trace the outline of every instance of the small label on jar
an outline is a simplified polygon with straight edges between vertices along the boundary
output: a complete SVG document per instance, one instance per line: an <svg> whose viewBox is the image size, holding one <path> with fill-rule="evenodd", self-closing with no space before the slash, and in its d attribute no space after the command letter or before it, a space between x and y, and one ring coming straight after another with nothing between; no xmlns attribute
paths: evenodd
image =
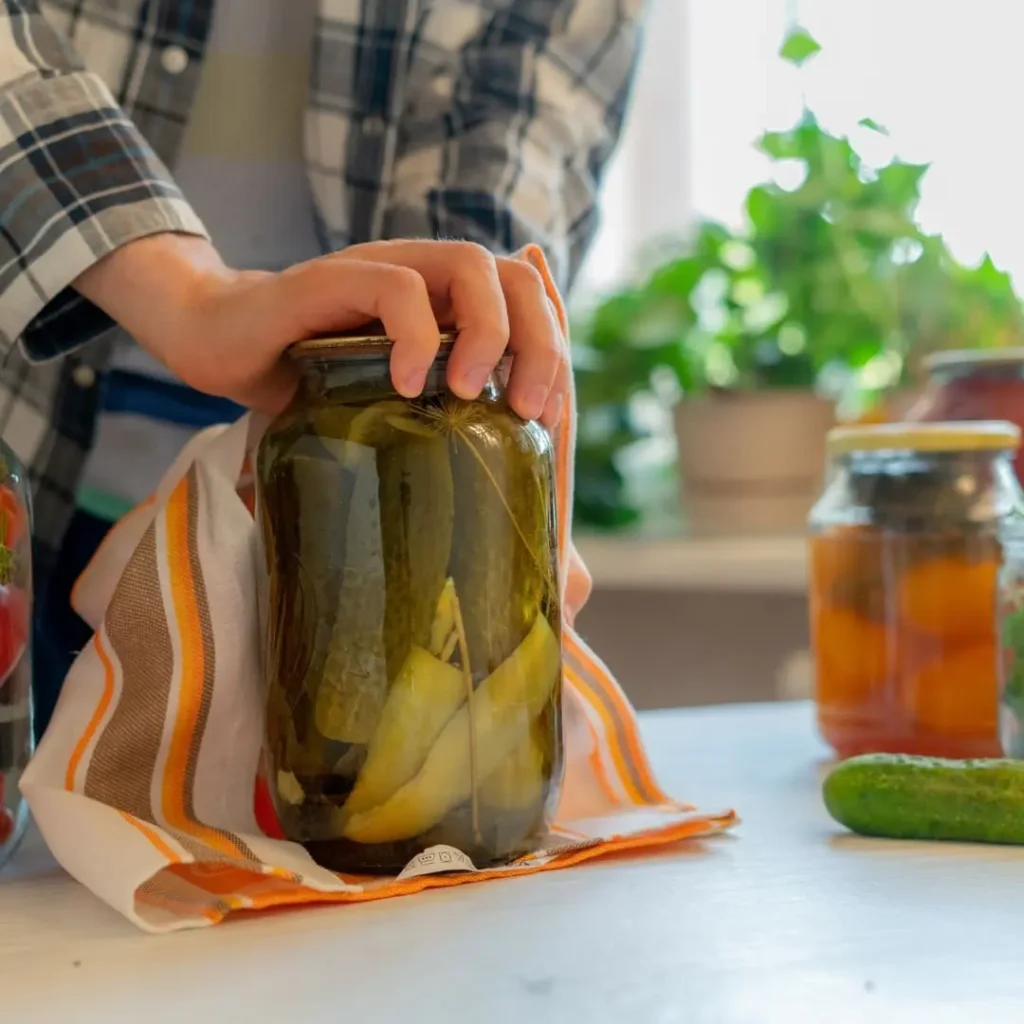
<svg viewBox="0 0 1024 1024"><path fill-rule="evenodd" d="M422 852L410 861L397 877L397 881L426 874L450 872L477 872L476 867L468 856L456 848L439 844Z"/></svg>

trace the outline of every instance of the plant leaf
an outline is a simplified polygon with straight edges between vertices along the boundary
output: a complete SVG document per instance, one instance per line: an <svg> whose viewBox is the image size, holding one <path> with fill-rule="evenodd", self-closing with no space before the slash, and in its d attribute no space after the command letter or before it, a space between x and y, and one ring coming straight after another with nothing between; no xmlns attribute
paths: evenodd
<svg viewBox="0 0 1024 1024"><path fill-rule="evenodd" d="M900 161L893 161L878 171L877 185L883 193L891 206L905 208L916 203L920 195L920 181L929 168L929 164L913 164Z"/></svg>
<svg viewBox="0 0 1024 1024"><path fill-rule="evenodd" d="M794 132L769 131L762 134L757 143L757 148L770 157L780 160L803 157Z"/></svg>
<svg viewBox="0 0 1024 1024"><path fill-rule="evenodd" d="M796 67L800 67L822 49L820 45L805 29L797 28L790 33L784 41L778 54L784 60Z"/></svg>
<svg viewBox="0 0 1024 1024"><path fill-rule="evenodd" d="M889 136L889 130L880 124L870 117L864 117L858 121L858 125L882 135Z"/></svg>

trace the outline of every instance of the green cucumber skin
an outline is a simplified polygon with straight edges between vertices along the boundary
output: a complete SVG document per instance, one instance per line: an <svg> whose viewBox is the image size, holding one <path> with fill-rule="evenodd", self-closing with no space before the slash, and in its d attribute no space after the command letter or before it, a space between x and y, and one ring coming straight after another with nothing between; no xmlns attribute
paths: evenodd
<svg viewBox="0 0 1024 1024"><path fill-rule="evenodd" d="M1007 759L954 760L886 754L872 754L852 758L836 766L822 784L825 807L835 820L857 834L876 837L1024 845L1024 762Z"/></svg>

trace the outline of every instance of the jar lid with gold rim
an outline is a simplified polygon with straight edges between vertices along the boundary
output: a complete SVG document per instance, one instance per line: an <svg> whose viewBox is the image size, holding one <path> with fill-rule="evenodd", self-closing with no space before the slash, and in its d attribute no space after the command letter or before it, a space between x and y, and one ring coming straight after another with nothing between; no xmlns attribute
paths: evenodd
<svg viewBox="0 0 1024 1024"><path fill-rule="evenodd" d="M1013 424L1005 421L990 421L868 424L832 428L828 435L827 450L830 455L867 451L915 451L924 452L1015 451L1021 444L1021 430Z"/></svg>
<svg viewBox="0 0 1024 1024"><path fill-rule="evenodd" d="M388 351L394 342L380 322L374 321L351 331L321 335L294 343L288 349L289 357L298 360L326 360L357 356L377 354ZM447 328L441 328L441 351L451 347L457 338L457 331Z"/></svg>

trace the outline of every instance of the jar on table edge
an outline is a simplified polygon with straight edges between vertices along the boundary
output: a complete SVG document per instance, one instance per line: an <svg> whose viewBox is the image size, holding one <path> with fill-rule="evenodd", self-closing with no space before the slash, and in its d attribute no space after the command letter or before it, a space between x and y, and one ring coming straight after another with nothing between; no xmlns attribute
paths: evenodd
<svg viewBox="0 0 1024 1024"><path fill-rule="evenodd" d="M30 499L27 480L21 465L10 450L0 441L0 869L11 856L24 831L28 818L28 808L19 791L20 779L33 751L31 676L31 629L32 587Z"/></svg>
<svg viewBox="0 0 1024 1024"><path fill-rule="evenodd" d="M1024 430L1024 348L957 350L935 352L926 357L923 364L928 376L923 393L901 418L913 422L1001 420L1013 423ZM1019 479L1024 479L1024 449L1019 449L1014 460L1014 467Z"/></svg>
<svg viewBox="0 0 1024 1024"><path fill-rule="evenodd" d="M444 378L454 335L445 335L420 398L400 398L389 379L390 339L365 334L313 339L291 347L303 379L297 397L263 437L257 457L257 514L265 576L260 605L265 640L266 732L264 759L272 801L285 837L301 843L319 864L335 871L373 873L399 872L415 854L438 844L458 848L479 867L505 863L533 849L545 834L561 785L563 740L561 714L561 626L552 448L547 432L511 412L500 373L493 375L478 400L464 402L449 391Z"/></svg>
<svg viewBox="0 0 1024 1024"><path fill-rule="evenodd" d="M1013 683L1015 662L1005 637L1019 590L1024 596L1024 497L1010 462L1020 443L1020 429L1006 421L967 423L891 424L837 428L829 434L827 484L810 517L810 620L818 726L823 737L841 758L867 752L890 752L963 758L1000 755L1000 697L1004 683ZM1010 727L1004 706L1004 731Z"/></svg>

